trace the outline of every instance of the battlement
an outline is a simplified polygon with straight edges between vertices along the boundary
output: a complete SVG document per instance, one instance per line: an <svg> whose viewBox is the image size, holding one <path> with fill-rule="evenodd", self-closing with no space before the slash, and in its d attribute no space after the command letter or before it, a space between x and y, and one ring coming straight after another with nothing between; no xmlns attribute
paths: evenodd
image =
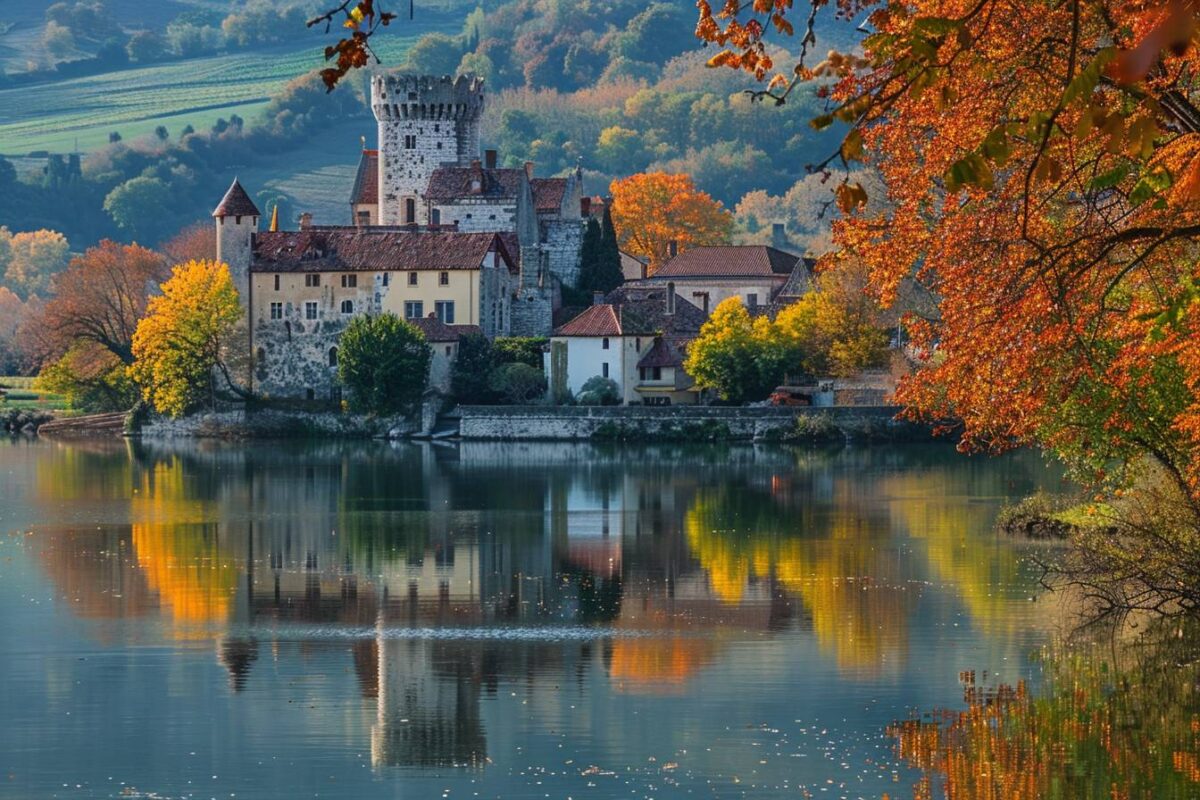
<svg viewBox="0 0 1200 800"><path fill-rule="evenodd" d="M482 113L484 102L483 79L473 75L463 75L456 78L446 75L441 77L403 74L375 75L372 80L372 110L378 121L417 119L422 120L477 121Z"/></svg>

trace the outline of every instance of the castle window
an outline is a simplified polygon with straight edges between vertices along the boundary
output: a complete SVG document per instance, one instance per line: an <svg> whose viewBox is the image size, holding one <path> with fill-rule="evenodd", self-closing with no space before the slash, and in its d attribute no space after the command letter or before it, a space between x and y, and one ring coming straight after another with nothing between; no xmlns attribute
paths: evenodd
<svg viewBox="0 0 1200 800"><path fill-rule="evenodd" d="M415 222L416 210L415 201L412 197L405 200L405 220L406 224L411 224Z"/></svg>
<svg viewBox="0 0 1200 800"><path fill-rule="evenodd" d="M418 286L418 273L414 271L408 273L408 286Z"/></svg>
<svg viewBox="0 0 1200 800"><path fill-rule="evenodd" d="M454 301L438 301L434 304L437 316L444 324L453 324L455 320L454 317Z"/></svg>
<svg viewBox="0 0 1200 800"><path fill-rule="evenodd" d="M405 318L410 320L415 319L421 319L423 316L423 301L406 301L404 305Z"/></svg>
<svg viewBox="0 0 1200 800"><path fill-rule="evenodd" d="M353 301L348 299L342 301L341 306L341 314L353 314L354 310Z"/></svg>
<svg viewBox="0 0 1200 800"><path fill-rule="evenodd" d="M405 135L404 140L404 145L405 149L416 149L416 135Z"/></svg>
<svg viewBox="0 0 1200 800"><path fill-rule="evenodd" d="M357 288L357 275L353 274L344 275L341 276L341 284L342 288Z"/></svg>
<svg viewBox="0 0 1200 800"><path fill-rule="evenodd" d="M270 319L275 320L279 320L283 318L283 302L272 302L270 305Z"/></svg>
<svg viewBox="0 0 1200 800"><path fill-rule="evenodd" d="M449 274L446 270L439 273L439 285L444 286L449 285Z"/></svg>
<svg viewBox="0 0 1200 800"><path fill-rule="evenodd" d="M318 303L315 301L307 301L305 304L305 318L308 320L316 320L318 317Z"/></svg>
<svg viewBox="0 0 1200 800"><path fill-rule="evenodd" d="M305 287L320 287L320 273L310 273L305 275Z"/></svg>
<svg viewBox="0 0 1200 800"><path fill-rule="evenodd" d="M274 278L274 290L279 292L280 288L280 275L275 273Z"/></svg>
<svg viewBox="0 0 1200 800"><path fill-rule="evenodd" d="M332 367L337 366L338 362L338 350L336 347L332 347L328 352L328 365Z"/></svg>
<svg viewBox="0 0 1200 800"><path fill-rule="evenodd" d="M443 143L439 141L436 146L437 146L438 151L439 150L443 149Z"/></svg>

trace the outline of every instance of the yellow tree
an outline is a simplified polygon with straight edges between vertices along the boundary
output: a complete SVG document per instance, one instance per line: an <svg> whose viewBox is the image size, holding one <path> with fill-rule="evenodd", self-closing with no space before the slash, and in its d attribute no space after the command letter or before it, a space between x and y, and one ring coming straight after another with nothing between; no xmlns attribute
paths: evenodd
<svg viewBox="0 0 1200 800"><path fill-rule="evenodd" d="M688 348L685 369L700 387L714 390L722 401L737 402L763 399L782 379L789 354L776 326L766 317L752 319L739 297L731 297L720 303Z"/></svg>
<svg viewBox="0 0 1200 800"><path fill-rule="evenodd" d="M648 257L650 275L667 260L671 241L681 250L694 246L727 244L735 227L732 214L705 192L698 190L689 174L639 173L614 181L610 187L613 199L612 214L621 249L634 255Z"/></svg>
<svg viewBox="0 0 1200 800"><path fill-rule="evenodd" d="M199 405L205 398L212 399L216 393L218 373L228 388L238 391L230 375L226 348L243 312L227 266L216 261L190 261L173 269L172 277L162 285L162 294L149 300L146 316L139 323L133 337L132 349L135 360L129 374L139 385L143 398L159 412L178 417Z"/></svg>

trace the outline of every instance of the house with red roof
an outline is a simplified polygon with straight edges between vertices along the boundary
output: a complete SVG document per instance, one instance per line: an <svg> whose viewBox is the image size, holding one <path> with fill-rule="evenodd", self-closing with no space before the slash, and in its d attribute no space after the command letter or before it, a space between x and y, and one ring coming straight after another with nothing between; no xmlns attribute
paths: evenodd
<svg viewBox="0 0 1200 800"><path fill-rule="evenodd" d="M597 376L611 379L618 387L622 403L660 405L696 403L699 392L683 367L687 346L698 333L705 319L703 312L677 294L671 294L663 287L635 287L623 286L606 295L598 295L593 305L554 331L546 358L546 369L552 393L579 395L587 381Z"/></svg>
<svg viewBox="0 0 1200 800"><path fill-rule="evenodd" d="M669 286L707 314L728 297L739 297L752 312L789 299L794 300L808 291L812 264L809 260L770 246L758 245L694 246L674 255L651 276L632 283L641 286Z"/></svg>

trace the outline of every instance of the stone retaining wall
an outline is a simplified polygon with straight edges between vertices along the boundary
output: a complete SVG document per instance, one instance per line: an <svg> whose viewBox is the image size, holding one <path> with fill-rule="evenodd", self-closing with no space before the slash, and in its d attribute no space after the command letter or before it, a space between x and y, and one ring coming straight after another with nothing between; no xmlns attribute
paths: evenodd
<svg viewBox="0 0 1200 800"><path fill-rule="evenodd" d="M898 431L903 425L892 420L899 409L891 406L814 408L796 407L768 407L734 408L690 406L654 407L648 406L592 407L518 406L463 406L459 408L461 438L468 440L508 440L665 439L702 441L711 440L782 440L796 435L798 417L809 417L814 438L849 437L862 433Z"/></svg>

